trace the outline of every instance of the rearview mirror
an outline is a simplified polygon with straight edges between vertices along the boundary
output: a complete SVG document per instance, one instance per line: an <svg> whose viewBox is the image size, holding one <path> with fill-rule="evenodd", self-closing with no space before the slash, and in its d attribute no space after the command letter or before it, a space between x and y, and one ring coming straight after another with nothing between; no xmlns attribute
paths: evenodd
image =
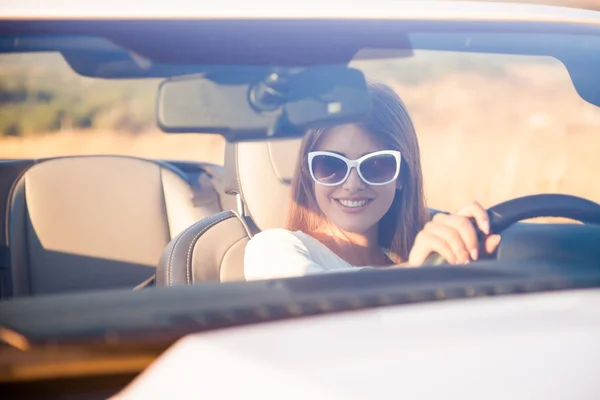
<svg viewBox="0 0 600 400"><path fill-rule="evenodd" d="M324 66L280 71L262 70L261 74L244 74L242 70L232 69L216 74L192 75L170 78L160 85L157 100L157 116L159 128L168 133L212 133L221 134L230 142L277 138L299 137L312 127L359 121L370 112L370 99L365 78L359 70L342 66Z"/></svg>

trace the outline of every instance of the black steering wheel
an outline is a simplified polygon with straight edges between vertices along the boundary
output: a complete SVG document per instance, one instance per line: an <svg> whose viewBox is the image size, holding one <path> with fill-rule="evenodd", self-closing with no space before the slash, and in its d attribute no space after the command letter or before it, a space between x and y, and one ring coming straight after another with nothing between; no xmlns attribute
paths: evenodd
<svg viewBox="0 0 600 400"><path fill-rule="evenodd" d="M585 223L600 224L600 204L580 197L561 194L539 194L516 198L496 205L486 210L489 216L490 224L490 234L499 234L516 222L526 219L542 217L559 217L571 219ZM424 265L438 265L446 263L445 259L434 251L426 259ZM471 218L476 230L480 249L486 236L477 226L475 220Z"/></svg>

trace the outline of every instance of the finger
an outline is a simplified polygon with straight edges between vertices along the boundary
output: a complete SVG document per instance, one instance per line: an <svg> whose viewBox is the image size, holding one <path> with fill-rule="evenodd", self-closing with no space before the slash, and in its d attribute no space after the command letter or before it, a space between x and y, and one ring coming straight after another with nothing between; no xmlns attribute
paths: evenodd
<svg viewBox="0 0 600 400"><path fill-rule="evenodd" d="M463 238L457 229L453 226L440 223L429 223L425 228L427 232L436 236L444 240L453 252L455 257L456 263L467 263L470 258L469 251L466 246ZM474 230L471 225L471 229Z"/></svg>
<svg viewBox="0 0 600 400"><path fill-rule="evenodd" d="M409 256L409 265L421 265L432 252L436 252L442 256L448 263L456 263L456 261L454 253L446 241L435 235L424 231L422 231L417 237L414 245Z"/></svg>
<svg viewBox="0 0 600 400"><path fill-rule="evenodd" d="M459 210L455 215L460 215L468 217L472 217L475 219L478 226L486 235L489 234L490 227L489 224L489 216L486 210L477 202L473 202Z"/></svg>
<svg viewBox="0 0 600 400"><path fill-rule="evenodd" d="M470 220L463 216L443 214L440 213L435 215L433 219L433 223L449 226L455 229L459 234L463 242L466 249L470 254L472 259L476 260L478 256L478 249L479 245L476 231Z"/></svg>
<svg viewBox="0 0 600 400"><path fill-rule="evenodd" d="M485 246L486 252L490 254L493 253L499 244L501 240L501 236L496 234L494 234L486 238L485 242Z"/></svg>

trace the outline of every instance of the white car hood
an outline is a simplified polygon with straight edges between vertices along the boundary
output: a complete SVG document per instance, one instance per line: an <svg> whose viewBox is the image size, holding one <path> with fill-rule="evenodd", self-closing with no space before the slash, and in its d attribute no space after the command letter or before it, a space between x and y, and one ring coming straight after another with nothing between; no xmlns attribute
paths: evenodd
<svg viewBox="0 0 600 400"><path fill-rule="evenodd" d="M177 342L116 397L120 399L210 398L219 399L432 399L600 399L600 290L571 291L447 301L395 306L260 324L191 335Z"/></svg>

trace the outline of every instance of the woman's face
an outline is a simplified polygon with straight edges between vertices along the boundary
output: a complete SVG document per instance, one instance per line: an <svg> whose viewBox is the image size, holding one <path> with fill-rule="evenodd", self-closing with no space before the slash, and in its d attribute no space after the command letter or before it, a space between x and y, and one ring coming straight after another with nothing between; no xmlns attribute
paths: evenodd
<svg viewBox="0 0 600 400"><path fill-rule="evenodd" d="M377 226L377 224L386 213L392 204L396 192L397 180L382 186L371 186L362 181L355 168L352 168L346 181L336 186L324 186L315 182L314 189L317 204L326 218L340 229L347 232L366 234ZM326 151L335 152L351 160L355 160L366 154L381 150L389 150L371 139L367 133L361 127L351 124L337 126L329 130L320 141L314 151Z"/></svg>

